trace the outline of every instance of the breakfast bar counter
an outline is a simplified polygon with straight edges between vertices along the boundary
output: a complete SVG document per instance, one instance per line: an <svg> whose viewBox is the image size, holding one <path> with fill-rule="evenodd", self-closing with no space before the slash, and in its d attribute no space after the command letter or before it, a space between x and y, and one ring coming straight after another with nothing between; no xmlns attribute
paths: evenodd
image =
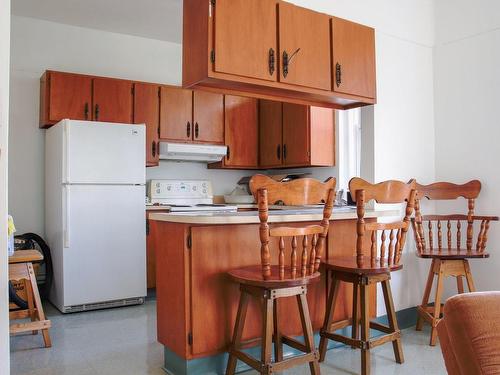
<svg viewBox="0 0 500 375"><path fill-rule="evenodd" d="M240 267L260 264L260 248L258 211L219 212L158 213L153 211L148 214L151 240L155 242L156 256L157 336L165 348L165 369L174 374L223 373L226 357L225 352L230 341L238 304L239 293L238 286L232 283L226 275L227 271ZM324 255L326 259L334 255L355 255L356 233L356 209L344 207L333 209ZM317 331L322 326L327 296L327 281L323 271L320 281L309 286L307 295L313 328ZM287 222L287 226L302 225L306 222L317 223L322 219L321 209L280 210L270 211L269 224ZM284 299L278 310L283 322L281 329L285 335L299 335L302 331L294 300ZM251 340L261 335L261 322L258 301L253 301L249 306L247 322L244 329L243 340ZM352 287L342 284L334 320L349 319L352 309ZM399 215L398 211L371 210L366 212L367 222L383 217ZM377 290L371 289L370 294L372 301L371 306L375 306ZM369 251L370 240L365 243L365 251ZM278 255L275 251L271 256L275 263ZM277 248L277 243L271 243L271 249ZM286 249L286 258L290 253L290 249Z"/></svg>

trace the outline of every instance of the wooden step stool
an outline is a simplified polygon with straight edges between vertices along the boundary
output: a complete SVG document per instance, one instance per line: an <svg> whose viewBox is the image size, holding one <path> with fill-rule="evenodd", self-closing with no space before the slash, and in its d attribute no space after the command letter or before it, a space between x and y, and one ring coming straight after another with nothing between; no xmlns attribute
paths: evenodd
<svg viewBox="0 0 500 375"><path fill-rule="evenodd" d="M45 347L51 347L51 340L49 334L49 329L51 326L51 322L45 318L34 271L32 262L44 260L42 254L36 250L24 250L20 251L16 251L13 256L9 256L9 280L12 282L23 283L25 294L28 305L28 309L11 311L9 315L10 320L31 318L31 322L19 323L12 323L10 326L10 335L19 333L32 331L33 334L37 334L40 329L42 331Z"/></svg>

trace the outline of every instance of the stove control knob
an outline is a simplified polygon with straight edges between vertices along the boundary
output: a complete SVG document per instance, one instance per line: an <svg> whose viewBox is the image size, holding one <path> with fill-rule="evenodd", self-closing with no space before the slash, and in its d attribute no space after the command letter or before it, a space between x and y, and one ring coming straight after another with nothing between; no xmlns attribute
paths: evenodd
<svg viewBox="0 0 500 375"><path fill-rule="evenodd" d="M197 187L195 184L192 188L193 191L197 191Z"/></svg>

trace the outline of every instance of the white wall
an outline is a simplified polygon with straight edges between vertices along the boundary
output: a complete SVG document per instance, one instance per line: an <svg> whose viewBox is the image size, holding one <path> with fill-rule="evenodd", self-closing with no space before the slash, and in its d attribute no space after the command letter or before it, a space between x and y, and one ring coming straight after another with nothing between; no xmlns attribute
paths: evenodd
<svg viewBox="0 0 500 375"><path fill-rule="evenodd" d="M439 0L436 4L436 43L434 60L435 94L436 179L461 183L474 178L481 179L483 186L482 191L476 205L476 213L500 215L500 176L499 172L500 150L499 144L500 134L500 2L493 0L480 0L472 2L464 0ZM492 223L489 234L488 246L492 255L490 259L473 261L472 268L477 290L500 290L500 279L497 275L500 268L500 255L497 250L500 245L500 227L498 223ZM462 201L455 206L463 212L466 208L466 203Z"/></svg>
<svg viewBox="0 0 500 375"><path fill-rule="evenodd" d="M0 0L0 240L0 350L0 374L10 374L9 345L8 288L8 266L6 222L8 210L7 191L8 133L9 105L9 70L10 48L10 0Z"/></svg>

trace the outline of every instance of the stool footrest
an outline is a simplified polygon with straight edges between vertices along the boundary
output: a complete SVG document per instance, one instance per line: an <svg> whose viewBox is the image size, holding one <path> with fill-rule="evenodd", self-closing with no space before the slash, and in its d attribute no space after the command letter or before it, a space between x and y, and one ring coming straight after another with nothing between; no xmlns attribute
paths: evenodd
<svg viewBox="0 0 500 375"><path fill-rule="evenodd" d="M51 321L49 320L44 320L40 321L36 321L32 322L20 323L11 324L10 327L10 333L13 334L25 332L32 331L47 329L51 327Z"/></svg>

